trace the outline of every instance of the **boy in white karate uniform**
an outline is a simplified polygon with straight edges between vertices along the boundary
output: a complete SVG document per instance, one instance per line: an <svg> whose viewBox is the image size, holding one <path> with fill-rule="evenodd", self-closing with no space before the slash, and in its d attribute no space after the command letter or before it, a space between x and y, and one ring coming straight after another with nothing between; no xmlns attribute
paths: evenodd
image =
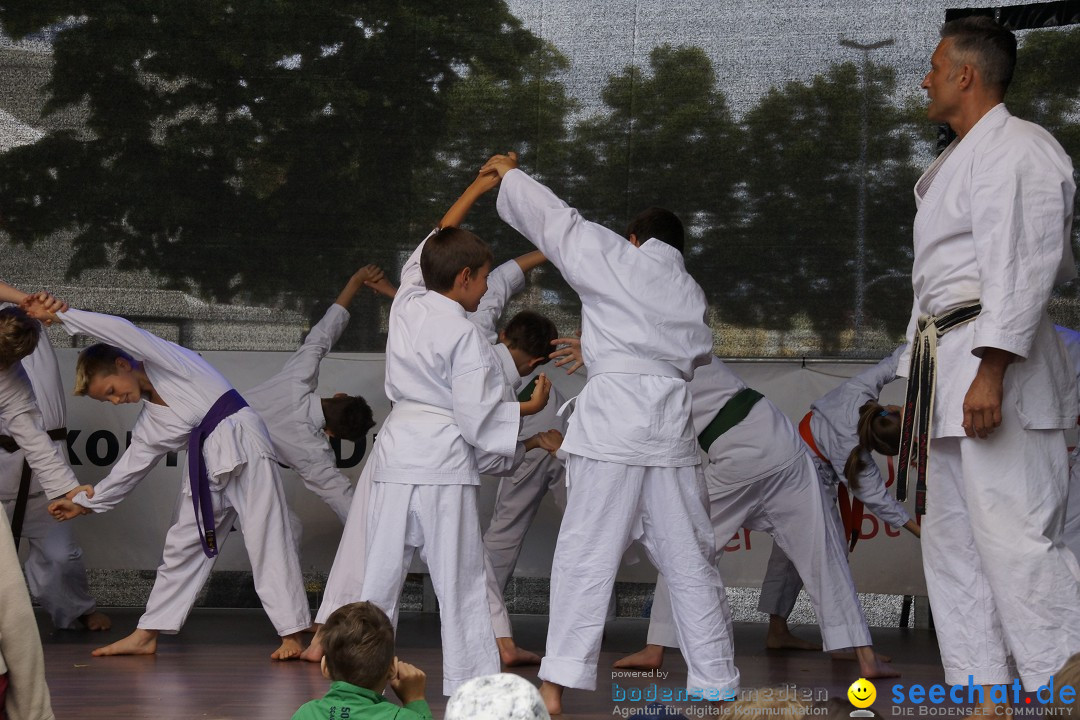
<svg viewBox="0 0 1080 720"><path fill-rule="evenodd" d="M93 491L87 486L80 486L65 458L47 434L44 421L36 403L31 384L19 361L31 353L39 340L40 326L20 309L3 307L0 311L0 420L23 453L48 498L73 497L84 490ZM7 682L3 710L11 720L51 720L53 716L48 688L45 680L43 656L39 633L6 514L0 512L0 675L5 675ZM23 303L28 295L0 281L0 302Z"/></svg>
<svg viewBox="0 0 1080 720"><path fill-rule="evenodd" d="M371 459L373 488L367 538L367 559L361 597L382 607L396 624L400 591L414 551L420 548L440 603L445 695L472 677L499 672L499 661L484 584L484 554L476 505L479 480L478 452L509 463L525 450L518 441L521 417L536 412L545 405L550 384L542 376L530 401L522 403L505 399L510 391L491 344L465 314L476 310L486 290L491 263L490 249L473 234L455 227L446 227L432 233L409 258L402 270L400 287L392 304L386 354L386 395L395 406L381 428ZM479 177L471 186L479 193L495 185L498 179Z"/></svg>
<svg viewBox="0 0 1080 720"><path fill-rule="evenodd" d="M595 689L597 661L606 611L622 554L633 540L641 540L653 562L671 582L676 630L688 661L688 687L701 689L706 699L723 699L738 691L739 677L721 603L723 584L713 564L715 543L709 519L687 383L695 368L708 363L712 353L712 334L705 322L706 303L703 291L686 271L681 253L682 226L671 213L653 208L632 221L628 239L584 219L543 186L517 169L516 156L492 157L481 172L496 171L502 179L498 203L500 216L537 246L565 278L582 300L582 342L591 373L571 418L562 450L567 456L568 499L553 563L548 648L540 670L542 694L551 713L561 712L563 688Z"/></svg>
<svg viewBox="0 0 1080 720"><path fill-rule="evenodd" d="M353 485L337 468L335 456L327 438L334 437L363 443L367 432L374 424L371 409L363 398L340 394L330 398L320 398L315 394L318 384L320 363L343 332L349 320L348 307L361 287L382 279L382 272L372 264L355 272L324 316L310 331L300 347L274 376L254 388L244 391L243 397L266 425L277 459L297 472L307 487L327 503L344 525L354 493ZM201 554L171 572L162 574L147 610L154 623L169 628L179 628L186 619L213 567L214 559ZM180 557L184 547L174 547L171 543L189 544L188 538L170 532L162 557ZM295 555L299 558L301 526L297 517L289 511ZM366 495L367 485L362 482L360 492Z"/></svg>
<svg viewBox="0 0 1080 720"><path fill-rule="evenodd" d="M294 658L301 652L299 633L310 626L310 616L273 447L263 422L223 377L196 353L157 337L118 317L72 309L54 313L46 306L31 303L28 310L38 318L61 321L68 332L92 335L115 345L97 344L81 351L76 371L75 393L113 404L144 403L132 432L131 444L106 478L97 484L93 498L78 494L72 502L57 501L49 508L56 517L65 519L92 512L105 512L119 503L167 452L189 448L182 495L166 539L167 548L144 614L136 630L126 638L94 651L93 655L154 654L159 632L176 633L189 611L195 594L175 595L175 575L186 577L217 551L235 520L240 520L257 593L283 642L270 657L282 660Z"/></svg>
<svg viewBox="0 0 1080 720"><path fill-rule="evenodd" d="M862 446L859 433L860 409L869 402L877 402L883 388L896 379L899 358L907 348L905 343L880 362L847 380L810 405L811 410L800 424L800 434L809 447L824 494L825 504L834 524L842 525L837 506L840 483L861 503L885 523L896 529L902 528L919 537L919 526L903 506L888 491L877 465L870 455L869 449ZM800 649L821 649L791 634L786 620L794 607L803 583L794 565L778 545L773 546L757 609L771 616L767 646ZM844 475L854 447L862 454L862 467L853 483ZM861 519L853 518L852 522L856 533ZM886 412L898 412L898 408L885 408ZM846 543L850 541L846 533L840 532ZM898 413L895 427L898 435Z"/></svg>
<svg viewBox="0 0 1080 720"><path fill-rule="evenodd" d="M31 474L25 503L22 508L19 537L30 546L24 569L31 593L47 612L56 628L69 629L79 626L92 630L108 630L111 626L110 618L96 610L94 598L90 595L81 548L75 540L70 526L56 522L47 511L49 501L35 474ZM66 458L66 403L55 352L47 334L39 330L39 339L33 352L21 361L32 386L37 405L58 453ZM0 449L0 497L9 520L14 528L20 488L26 466L24 453L14 444ZM0 421L0 439L9 435Z"/></svg>

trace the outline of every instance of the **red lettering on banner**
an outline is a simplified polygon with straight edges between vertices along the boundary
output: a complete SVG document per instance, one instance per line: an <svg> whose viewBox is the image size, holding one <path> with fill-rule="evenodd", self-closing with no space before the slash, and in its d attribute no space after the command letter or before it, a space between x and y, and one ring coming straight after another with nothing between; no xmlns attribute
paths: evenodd
<svg viewBox="0 0 1080 720"><path fill-rule="evenodd" d="M750 533L750 529L742 528L734 534L728 544L723 548L724 552L734 552L742 549L751 550ZM740 541L740 532L742 537Z"/></svg>
<svg viewBox="0 0 1080 720"><path fill-rule="evenodd" d="M900 531L893 528L888 524L883 522L882 525L883 525L885 534L889 537L898 537L902 534Z"/></svg>
<svg viewBox="0 0 1080 720"><path fill-rule="evenodd" d="M868 513L863 515L859 536L860 540L867 540L876 536L878 532L878 521L876 517ZM871 524L872 529L868 532L865 531L865 527L868 520Z"/></svg>

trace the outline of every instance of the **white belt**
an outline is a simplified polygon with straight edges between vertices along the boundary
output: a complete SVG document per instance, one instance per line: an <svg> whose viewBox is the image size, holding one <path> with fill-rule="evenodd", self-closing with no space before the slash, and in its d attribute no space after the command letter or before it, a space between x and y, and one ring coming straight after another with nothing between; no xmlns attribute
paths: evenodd
<svg viewBox="0 0 1080 720"><path fill-rule="evenodd" d="M630 374L659 376L687 380L687 376L672 364L664 361L634 358L612 358L598 361L588 366L588 371L590 378L603 374Z"/></svg>
<svg viewBox="0 0 1080 720"><path fill-rule="evenodd" d="M394 404L391 414L396 414L412 418L422 418L425 416L436 416L455 421L455 416L452 410L433 405L423 403L415 401L403 400Z"/></svg>

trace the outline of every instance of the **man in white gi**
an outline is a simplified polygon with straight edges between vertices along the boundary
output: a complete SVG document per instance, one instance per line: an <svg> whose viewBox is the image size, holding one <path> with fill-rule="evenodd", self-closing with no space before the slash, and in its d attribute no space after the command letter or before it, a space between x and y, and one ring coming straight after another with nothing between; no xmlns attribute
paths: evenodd
<svg viewBox="0 0 1080 720"><path fill-rule="evenodd" d="M36 405L31 385L19 361L33 351L38 339L39 325L19 309L0 309L0 420L24 454L45 492L50 498L71 497L88 488L79 485L69 465L48 436L43 419ZM44 660L36 622L6 515L0 512L0 674L6 674L7 685L3 709L10 720L50 720L54 717L44 671ZM0 281L0 302L22 303L28 295Z"/></svg>
<svg viewBox="0 0 1080 720"><path fill-rule="evenodd" d="M1069 241L1075 188L1071 162L1058 143L1042 128L1011 116L1002 102L1015 62L1015 37L987 17L969 17L946 23L922 85L929 95L928 118L949 124L958 137L917 182L913 273L914 305L909 330L913 353L899 467L902 474L910 450L929 451L922 535L924 567L947 683L989 685L1012 682L1014 665L1027 691L1038 689L1080 645L1080 566L1061 541L1068 480L1067 454L1063 430L1074 425L1078 414L1075 378L1046 310L1053 286L1077 275ZM985 687L982 699L984 709L1008 704ZM931 384L936 343L936 388Z"/></svg>
<svg viewBox="0 0 1080 720"><path fill-rule="evenodd" d="M143 407L132 430L131 443L107 477L96 485L94 497L77 495L72 502L57 501L49 507L54 516L65 519L112 509L136 486L166 453L188 447L183 487L157 578L138 628L128 637L95 651L93 655L154 654L160 632L176 633L191 608L194 593L175 594L174 576L190 577L193 566L204 569L204 556L214 557L236 519L241 523L256 590L282 642L270 657L280 660L294 659L302 650L299 634L310 626L311 619L273 447L262 420L224 378L198 354L148 333L122 318L72 309L53 313L50 306L31 303L28 311L37 318L62 322L68 333L93 335L110 343L91 346L81 352L76 372L75 393L113 404L142 403Z"/></svg>
<svg viewBox="0 0 1080 720"><path fill-rule="evenodd" d="M521 417L537 412L545 405L550 385L543 376L529 401L522 403L506 399L513 397L491 344L465 314L476 310L486 291L491 262L490 249L475 235L456 227L444 227L427 236L405 263L391 311L386 353L386 395L394 405L379 434L371 457L373 487L367 537L367 559L360 599L377 603L396 624L400 590L414 551L418 548L428 567L440 608L444 671L443 692L448 695L470 678L498 672L499 663L484 582L485 560L478 515L479 453L508 464L526 451L518 439ZM466 192L479 195L497 184L497 177L478 177Z"/></svg>
<svg viewBox="0 0 1080 720"><path fill-rule="evenodd" d="M861 408L868 402L876 402L885 386L896 379L899 359L906 349L905 343L880 362L847 380L813 403L811 409L799 426L800 434L810 449L824 496L826 508L835 525L842 527L840 515L837 511L838 491L842 486L857 499L852 504L854 518L850 521L856 533L861 523L861 512L854 512L854 508L864 506L894 529L904 528L917 537L921 529L905 508L889 493L884 480L868 449L861 447L858 429ZM757 609L770 616L767 646L771 648L822 649L792 634L786 622L794 607L803 584L798 571L779 545L773 545ZM848 481L845 472L852 450L860 446L864 465L855 483ZM851 541L846 532L841 531L845 546Z"/></svg>
<svg viewBox="0 0 1080 720"><path fill-rule="evenodd" d="M678 637L688 663L688 688L713 701L738 691L739 677L721 603L723 584L713 562L715 547L691 416L691 399L687 384L697 367L707 364L712 353L712 334L705 322L705 294L686 271L681 253L682 226L672 213L654 208L635 218L627 238L585 220L550 191L518 169L515 155L492 157L481 172L496 171L502 179L498 208L501 217L538 247L578 294L582 302L582 345L591 371L561 446L567 461L568 498L552 568L550 618L547 652L540 669L541 691L550 712L561 713L563 688L594 689L605 614L622 554L632 541L641 540L654 564L669 578Z"/></svg>
<svg viewBox="0 0 1080 720"><path fill-rule="evenodd" d="M1063 541L1080 562L1080 440L1078 440L1069 456L1069 474L1070 472L1068 499L1063 535ZM1080 332L1059 326L1055 327L1067 351L1071 367L1080 385Z"/></svg>
<svg viewBox="0 0 1080 720"><path fill-rule="evenodd" d="M26 467L24 454L12 440L8 446L9 435L0 421L0 440L5 444L0 449L0 498L9 521L14 529L18 513L19 538L28 544L30 551L23 569L32 594L47 612L56 628L63 629L82 627L92 630L109 630L111 620L96 609L96 602L90 594L81 549L74 537L71 526L56 522L47 511L49 500L38 479L32 472L25 478L29 481L21 507L19 500ZM51 438L61 456L66 458L66 402L55 352L47 334L39 330L37 345L33 352L22 360L22 365L31 383L36 402Z"/></svg>

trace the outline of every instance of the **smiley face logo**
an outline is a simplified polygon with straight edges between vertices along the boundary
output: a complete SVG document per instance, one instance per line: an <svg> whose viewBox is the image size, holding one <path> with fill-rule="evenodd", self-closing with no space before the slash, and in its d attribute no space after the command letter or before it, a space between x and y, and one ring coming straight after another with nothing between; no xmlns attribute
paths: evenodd
<svg viewBox="0 0 1080 720"><path fill-rule="evenodd" d="M874 685L864 678L860 678L849 687L848 692L848 698L852 705L861 709L869 707L876 698L876 689Z"/></svg>

